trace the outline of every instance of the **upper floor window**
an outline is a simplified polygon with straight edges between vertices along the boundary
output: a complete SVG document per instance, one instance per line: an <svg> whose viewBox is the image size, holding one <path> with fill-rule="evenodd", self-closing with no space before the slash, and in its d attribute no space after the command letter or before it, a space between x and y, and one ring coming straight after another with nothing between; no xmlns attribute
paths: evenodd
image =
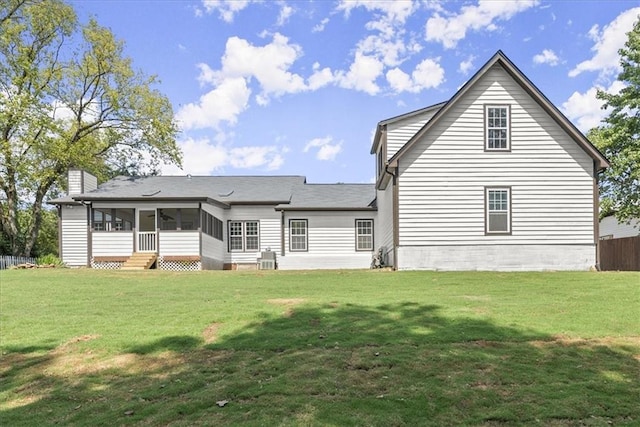
<svg viewBox="0 0 640 427"><path fill-rule="evenodd" d="M238 252L242 251L246 252L259 250L259 221L229 221L228 226L229 248L229 252Z"/></svg>
<svg viewBox="0 0 640 427"><path fill-rule="evenodd" d="M356 251L368 251L373 250L373 220L369 219L360 219L356 221Z"/></svg>
<svg viewBox="0 0 640 427"><path fill-rule="evenodd" d="M485 189L485 209L486 213L485 226L485 230L487 234L511 234L511 189L507 187L498 188L494 187L489 187Z"/></svg>
<svg viewBox="0 0 640 427"><path fill-rule="evenodd" d="M485 145L485 150L490 151L510 151L510 109L508 105L487 105L485 108L485 134L486 138Z"/></svg>

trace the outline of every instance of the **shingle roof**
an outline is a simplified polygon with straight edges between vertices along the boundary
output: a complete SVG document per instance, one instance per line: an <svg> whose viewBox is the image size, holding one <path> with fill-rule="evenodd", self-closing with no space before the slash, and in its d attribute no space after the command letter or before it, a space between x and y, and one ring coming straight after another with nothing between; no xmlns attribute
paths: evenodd
<svg viewBox="0 0 640 427"><path fill-rule="evenodd" d="M338 209L374 209L376 194L374 184L305 184L301 191L295 191L290 203L277 206L276 209L290 210L317 210L321 209L325 210Z"/></svg>
<svg viewBox="0 0 640 427"><path fill-rule="evenodd" d="M117 200L138 201L197 200L221 203L225 205L240 204L263 204L278 205L278 208L292 208L347 209L370 208L375 198L375 187L371 184L306 184L305 176L153 176L149 177L117 177L101 185L95 190L82 194L62 197L48 202L52 204L63 204L81 201L110 201Z"/></svg>

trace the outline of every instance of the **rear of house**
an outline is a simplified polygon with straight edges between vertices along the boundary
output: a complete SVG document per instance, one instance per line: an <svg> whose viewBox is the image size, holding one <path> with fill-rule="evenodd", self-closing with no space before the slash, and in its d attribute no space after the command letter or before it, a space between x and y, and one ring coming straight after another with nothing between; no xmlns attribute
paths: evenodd
<svg viewBox="0 0 640 427"><path fill-rule="evenodd" d="M377 201L378 209L378 233L396 269L491 270L585 270L597 265L597 174L608 162L502 53L498 52L449 102L379 123L372 150L378 157Z"/></svg>
<svg viewBox="0 0 640 427"><path fill-rule="evenodd" d="M61 256L67 264L109 268L123 268L134 253L151 253L160 269L231 269L273 266L283 269L368 268L375 252L381 251L384 264L399 269L475 270L586 270L598 264L598 174L609 165L606 159L500 50L448 101L379 122L370 153L376 155L376 184L308 184L302 176L158 177L118 178L96 187L95 179L78 170L69 173L70 195L52 202L60 207Z"/></svg>
<svg viewBox="0 0 640 427"><path fill-rule="evenodd" d="M375 215L375 191L372 185L346 184L312 185L302 176L222 177L120 177L98 186L92 184L87 187L71 185L77 175L91 176L84 171L69 171L69 190L76 193L51 202L59 207L60 225L60 254L66 265L116 269L125 267L134 254L149 254L149 263L161 269L182 270L259 268L260 257L267 256L276 260L271 266L286 269L369 268L373 248L373 223Z"/></svg>

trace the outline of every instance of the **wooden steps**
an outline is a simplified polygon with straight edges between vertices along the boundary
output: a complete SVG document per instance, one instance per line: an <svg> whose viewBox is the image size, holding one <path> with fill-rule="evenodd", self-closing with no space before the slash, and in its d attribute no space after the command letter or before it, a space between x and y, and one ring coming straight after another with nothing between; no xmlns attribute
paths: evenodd
<svg viewBox="0 0 640 427"><path fill-rule="evenodd" d="M157 258L157 254L151 253L136 252L125 261L120 270L140 270L149 269L155 262Z"/></svg>

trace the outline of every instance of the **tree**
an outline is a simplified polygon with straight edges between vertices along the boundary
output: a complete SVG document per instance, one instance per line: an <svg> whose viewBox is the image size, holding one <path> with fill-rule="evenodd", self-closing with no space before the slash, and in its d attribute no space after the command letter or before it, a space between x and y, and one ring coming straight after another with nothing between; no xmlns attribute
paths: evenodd
<svg viewBox="0 0 640 427"><path fill-rule="evenodd" d="M611 162L611 166L601 175L600 188L602 197L601 214L609 214L614 213L619 220L627 221L635 217L640 217L640 20L638 20L631 31L627 34L628 38L624 48L619 50L622 71L617 78L626 85L616 94L610 94L603 91L598 92L598 98L605 101L603 108L611 108L611 114L604 120L605 125L591 130L587 136L596 145Z"/></svg>
<svg viewBox="0 0 640 427"><path fill-rule="evenodd" d="M61 0L13 0L0 7L0 17L7 16L0 24L0 223L14 255L30 255L42 224L43 203L47 197L64 188L66 172L69 168L83 168L103 178L126 163L130 173L157 170L160 161L181 164L181 154L175 140L177 129L171 105L167 98L155 89L156 79L133 70L131 60L123 55L123 42L116 40L110 30L99 26L94 19L81 27L72 8ZM20 222L18 212L27 211L32 220Z"/></svg>

